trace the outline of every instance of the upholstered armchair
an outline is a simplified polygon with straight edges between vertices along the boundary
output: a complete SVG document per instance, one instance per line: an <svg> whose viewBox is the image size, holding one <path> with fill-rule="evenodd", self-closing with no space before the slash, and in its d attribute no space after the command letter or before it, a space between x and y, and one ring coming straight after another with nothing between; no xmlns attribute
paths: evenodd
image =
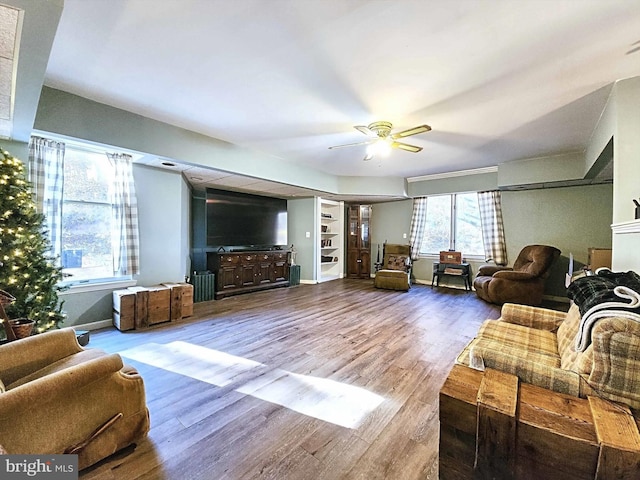
<svg viewBox="0 0 640 480"><path fill-rule="evenodd" d="M124 365L119 355L106 353L98 349L83 349L78 343L73 329L68 328L35 335L0 346L0 445L10 454L78 454L79 469L83 469L143 438L149 430L149 417L145 399L143 380L133 368Z"/></svg>
<svg viewBox="0 0 640 480"><path fill-rule="evenodd" d="M375 272L374 285L376 288L406 291L410 290L411 260L411 249L410 245L394 244L385 244L383 248L383 261L380 269Z"/></svg>
<svg viewBox="0 0 640 480"><path fill-rule="evenodd" d="M482 370L489 368L517 375L522 382L533 384L553 391L579 397L594 395L628 405L635 409L640 409L640 323L636 320L625 317L626 312L608 310L593 321L590 333L585 333L588 339L588 346L581 352L577 347L577 336L581 334L585 324L578 305L574 303L566 313L543 308L506 303L502 306L501 317L497 320L486 320L481 326L476 336L457 358L456 363Z"/></svg>
<svg viewBox="0 0 640 480"><path fill-rule="evenodd" d="M488 302L501 305L505 303L514 303L535 306L541 305L546 279L549 274L550 267L560 254L560 250L552 246L542 245L529 245L522 249L512 267L504 267L492 265L484 265L480 267L473 284L478 297Z"/></svg>

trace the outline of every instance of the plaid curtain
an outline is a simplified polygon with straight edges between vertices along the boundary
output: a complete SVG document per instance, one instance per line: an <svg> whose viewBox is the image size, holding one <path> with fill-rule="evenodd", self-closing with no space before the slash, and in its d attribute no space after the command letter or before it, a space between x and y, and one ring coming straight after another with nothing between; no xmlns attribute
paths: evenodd
<svg viewBox="0 0 640 480"><path fill-rule="evenodd" d="M37 211L45 216L45 228L51 245L50 256L59 258L61 250L62 199L63 195L64 166L65 144L41 137L31 137L29 146L28 179L32 186L32 192Z"/></svg>
<svg viewBox="0 0 640 480"><path fill-rule="evenodd" d="M504 234L503 219L501 204L501 196L500 191L489 191L485 192L478 192L478 199L486 261L492 261L499 265L504 265L508 264L505 238Z"/></svg>
<svg viewBox="0 0 640 480"><path fill-rule="evenodd" d="M412 260L418 260L420 248L423 240L426 223L427 201L427 197L418 197L413 199L413 210L411 223L410 242Z"/></svg>
<svg viewBox="0 0 640 480"><path fill-rule="evenodd" d="M114 180L112 204L112 242L114 253L114 275L131 275L139 273L139 236L137 203L132 168L131 156L127 154L106 154L114 166Z"/></svg>

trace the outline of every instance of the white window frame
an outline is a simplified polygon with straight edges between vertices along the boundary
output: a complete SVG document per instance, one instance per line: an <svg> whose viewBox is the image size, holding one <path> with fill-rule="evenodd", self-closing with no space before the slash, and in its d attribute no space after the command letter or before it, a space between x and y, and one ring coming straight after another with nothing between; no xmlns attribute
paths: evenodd
<svg viewBox="0 0 640 480"><path fill-rule="evenodd" d="M60 294L87 292L118 288L125 288L129 286L134 286L137 282L134 280L132 275L100 277L86 279L62 279L57 285L64 289ZM108 161L107 152L111 151L131 154L124 149L87 143L67 137L55 135L46 132L38 131L34 131L33 134L54 140L65 144L65 149L71 149L75 151L82 151L93 154L99 154L104 155L106 161ZM85 202L76 200L71 202L80 204L93 203L95 202ZM62 263L62 251L58 253ZM139 158L140 155L133 154L134 158ZM63 205L62 216L64 216L64 200Z"/></svg>
<svg viewBox="0 0 640 480"><path fill-rule="evenodd" d="M473 194L477 194L477 192L470 191L466 192L445 193L430 195L427 196L427 206L428 204L428 198L448 196L450 197L450 223L449 227L450 231L450 240L448 248L444 246L443 250L451 250L456 251L456 219L457 199L458 195ZM425 252L419 251L419 257L424 258L435 258L439 259L439 252ZM484 260L484 253L478 254L466 254L465 252L464 256L466 259L477 260Z"/></svg>

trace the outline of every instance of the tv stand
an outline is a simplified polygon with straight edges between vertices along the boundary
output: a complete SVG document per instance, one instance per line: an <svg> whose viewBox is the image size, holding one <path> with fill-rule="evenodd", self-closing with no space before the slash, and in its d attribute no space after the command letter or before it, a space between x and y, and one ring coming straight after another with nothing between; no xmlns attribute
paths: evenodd
<svg viewBox="0 0 640 480"><path fill-rule="evenodd" d="M208 269L215 273L215 299L220 299L228 296L273 288L289 286L289 251L281 250L254 250L256 251L226 252L209 252L207 260Z"/></svg>

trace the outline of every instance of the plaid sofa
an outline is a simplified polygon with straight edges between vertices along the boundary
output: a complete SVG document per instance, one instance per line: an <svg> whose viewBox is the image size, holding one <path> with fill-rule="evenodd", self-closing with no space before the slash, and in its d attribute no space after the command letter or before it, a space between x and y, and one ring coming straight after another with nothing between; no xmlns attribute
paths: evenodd
<svg viewBox="0 0 640 480"><path fill-rule="evenodd" d="M581 316L577 305L573 304L567 313L542 308L506 303L502 308L499 320L487 320L482 324L476 337L465 348L457 359L457 363L478 369L492 368L516 375L524 382L536 385L558 392L580 397L596 395L628 405L632 408L640 408L640 323L629 319L615 316L601 319L592 327L590 345L583 351L576 351L576 336L580 328Z"/></svg>

